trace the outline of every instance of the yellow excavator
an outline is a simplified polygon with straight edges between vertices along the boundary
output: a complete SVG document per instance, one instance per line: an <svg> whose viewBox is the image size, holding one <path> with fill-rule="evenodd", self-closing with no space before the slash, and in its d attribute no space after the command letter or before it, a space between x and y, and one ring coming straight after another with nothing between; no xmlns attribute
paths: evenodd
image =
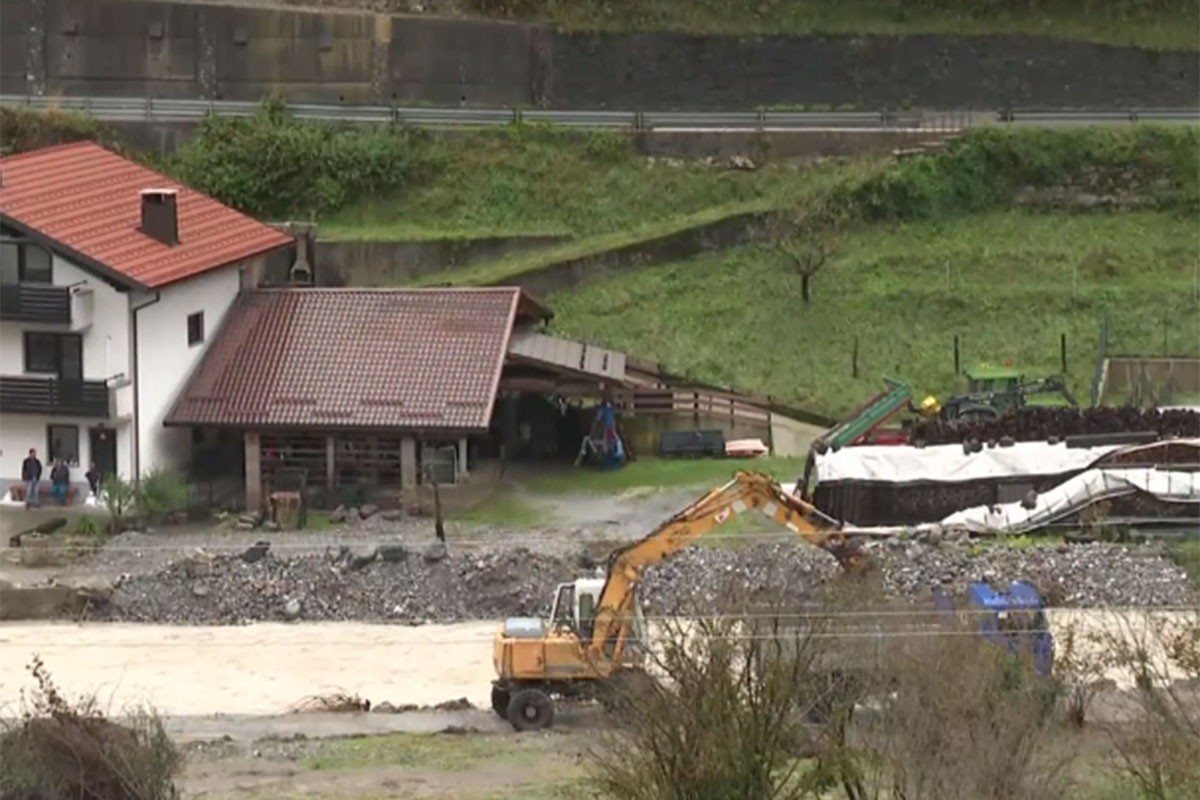
<svg viewBox="0 0 1200 800"><path fill-rule="evenodd" d="M861 537L844 531L841 524L785 490L767 475L740 470L730 482L713 490L672 517L643 538L615 550L609 557L606 578L580 579L558 585L549 623L537 618L509 618L495 637L493 657L497 678L493 683L491 699L493 710L519 730L539 730L553 725L556 697L576 699L602 699L607 688L644 675L645 654L640 644L644 637L645 624L634 591L643 569L659 562L748 509L755 509L833 555L846 571L862 573L871 566L860 546Z"/></svg>

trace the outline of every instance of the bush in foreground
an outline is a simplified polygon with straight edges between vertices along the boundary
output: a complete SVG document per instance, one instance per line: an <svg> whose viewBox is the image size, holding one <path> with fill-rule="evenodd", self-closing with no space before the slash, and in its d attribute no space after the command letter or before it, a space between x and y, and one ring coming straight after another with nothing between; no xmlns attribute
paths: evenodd
<svg viewBox="0 0 1200 800"><path fill-rule="evenodd" d="M0 800L173 800L179 796L173 780L182 765L182 757L153 711L144 709L131 714L118 723L108 718L97 706L94 697L71 703L59 692L41 660L35 657L29 669L38 685L19 719L6 724L0 736Z"/></svg>

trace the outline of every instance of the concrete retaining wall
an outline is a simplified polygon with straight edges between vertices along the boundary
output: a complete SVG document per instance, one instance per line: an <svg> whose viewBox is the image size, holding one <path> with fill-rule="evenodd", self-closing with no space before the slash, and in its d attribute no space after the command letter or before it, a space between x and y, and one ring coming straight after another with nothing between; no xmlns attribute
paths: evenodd
<svg viewBox="0 0 1200 800"><path fill-rule="evenodd" d="M417 277L479 262L499 259L513 253L561 243L566 237L546 236L517 236L417 241L354 241L318 240L315 248L316 280L318 286L386 287L403 285Z"/></svg>
<svg viewBox="0 0 1200 800"><path fill-rule="evenodd" d="M573 108L728 109L779 104L820 104L869 108L912 106L931 108L1193 106L1200 91L1200 62L1195 53L1161 52L1021 36L965 37L928 36L708 37L667 34L569 34L527 24L358 13L130 0L6 0L0 6L0 89L7 93L255 99L274 91L302 101L516 105Z"/></svg>

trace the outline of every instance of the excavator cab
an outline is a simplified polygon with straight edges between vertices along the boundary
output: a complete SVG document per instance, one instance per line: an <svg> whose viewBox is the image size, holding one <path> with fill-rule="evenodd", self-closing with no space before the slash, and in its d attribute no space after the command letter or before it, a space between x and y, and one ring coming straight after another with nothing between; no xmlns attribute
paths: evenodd
<svg viewBox="0 0 1200 800"><path fill-rule="evenodd" d="M557 631L569 631L576 634L581 642L588 643L592 640L596 611L606 580L602 578L591 578L558 585L551 613L551 629ZM634 615L629 636L629 645L635 645L645 641L645 623L643 611L635 596L633 605Z"/></svg>

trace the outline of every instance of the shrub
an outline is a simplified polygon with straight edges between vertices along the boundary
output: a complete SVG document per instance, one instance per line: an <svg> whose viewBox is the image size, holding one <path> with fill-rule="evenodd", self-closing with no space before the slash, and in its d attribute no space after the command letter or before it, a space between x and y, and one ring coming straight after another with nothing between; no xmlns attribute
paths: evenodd
<svg viewBox="0 0 1200 800"><path fill-rule="evenodd" d="M186 511L189 504L190 490L188 485L178 472L166 469L154 469L146 474L141 480L137 497L137 505L140 512L153 519L160 520L174 514Z"/></svg>
<svg viewBox="0 0 1200 800"><path fill-rule="evenodd" d="M1160 209L1193 212L1200 207L1200 132L1191 126L1175 128L1142 124L1123 128L1089 128L1076 130L983 128L972 130L941 153L907 160L866 180L850 190L855 205L866 219L924 219L1009 206L1022 187L1044 188L1074 182L1099 181L1107 170L1139 184L1143 193L1150 194Z"/></svg>
<svg viewBox="0 0 1200 800"><path fill-rule="evenodd" d="M29 668L38 686L18 720L6 722L0 737L0 798L78 798L82 800L173 800L179 796L173 781L184 761L154 711L141 709L117 723L100 711L93 696L72 704L60 693L40 660L35 657Z"/></svg>
<svg viewBox="0 0 1200 800"><path fill-rule="evenodd" d="M44 111L27 108L6 107L0 108L0 140L6 153L19 153L65 143L80 141L94 141L114 151L123 152L124 148L114 130L90 116L53 108Z"/></svg>
<svg viewBox="0 0 1200 800"><path fill-rule="evenodd" d="M81 536L94 537L102 532L104 525L95 515L83 514L76 517L72 531L76 535Z"/></svg>
<svg viewBox="0 0 1200 800"><path fill-rule="evenodd" d="M117 474L106 476L101 485L101 496L110 516L110 531L114 534L121 533L127 517L134 505L136 498L133 485Z"/></svg>
<svg viewBox="0 0 1200 800"><path fill-rule="evenodd" d="M247 119L209 115L171 161L170 170L177 179L251 215L263 218L281 218L296 214L314 216L338 210L349 201L402 186L409 168L411 141L417 134L389 125L342 128L332 124L295 120L281 101L264 101L256 115Z"/></svg>

